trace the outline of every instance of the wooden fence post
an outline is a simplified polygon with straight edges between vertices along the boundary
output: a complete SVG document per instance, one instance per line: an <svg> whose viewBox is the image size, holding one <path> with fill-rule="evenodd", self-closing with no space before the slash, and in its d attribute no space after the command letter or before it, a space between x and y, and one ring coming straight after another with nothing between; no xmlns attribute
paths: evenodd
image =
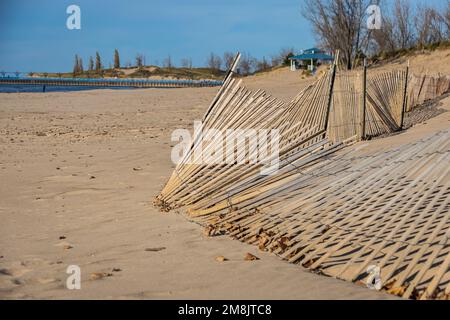
<svg viewBox="0 0 450 320"><path fill-rule="evenodd" d="M365 133L366 127L365 129L366 113L366 105L367 85L367 61L368 60L364 59L363 73L362 88L362 100L361 121L361 140L365 140Z"/></svg>
<svg viewBox="0 0 450 320"><path fill-rule="evenodd" d="M406 75L404 91L403 102L402 109L400 126L399 130L401 130L403 129L404 121L404 116L406 111L407 99L407 91L409 72L409 59L408 62L406 69Z"/></svg>
<svg viewBox="0 0 450 320"><path fill-rule="evenodd" d="M339 51L337 51L337 52L334 63L333 63L331 79L329 90L328 100L327 111L325 117L325 125L324 132L325 130L323 137L325 138L327 134L328 123L329 121L329 117L331 110L332 98L336 73L337 63L339 56Z"/></svg>

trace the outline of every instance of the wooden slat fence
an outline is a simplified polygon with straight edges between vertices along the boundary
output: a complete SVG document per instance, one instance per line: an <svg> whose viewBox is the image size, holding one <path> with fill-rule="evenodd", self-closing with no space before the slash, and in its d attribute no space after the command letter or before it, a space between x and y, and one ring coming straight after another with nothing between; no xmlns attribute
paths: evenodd
<svg viewBox="0 0 450 320"><path fill-rule="evenodd" d="M407 111L411 110L416 106L421 104L428 100L434 99L446 93L450 93L450 76L442 75L416 74L412 74L409 80L408 100L408 104Z"/></svg>
<svg viewBox="0 0 450 320"><path fill-rule="evenodd" d="M176 167L171 177L154 202L163 210L184 207L193 221L204 225L209 236L225 234L273 253L288 261L327 275L366 285L370 266L380 267L383 290L406 298L443 299L450 297L450 217L449 213L450 173L448 164L450 160L450 131L446 130L406 144L374 151L352 143L363 135L374 136L400 130L405 108L408 70L399 70L365 75L358 71L336 73L336 64L314 84L304 89L290 103L285 103L259 90L251 92L232 76L239 59L238 55L222 86L203 118L203 129L217 129L215 136L221 136L230 129L276 129L280 134L277 169L265 174L260 173L264 164L251 162L239 163L223 163L223 154L213 152L219 143L215 139L203 141L200 134L196 136L184 158ZM208 163L192 163L192 158L210 155ZM232 155L245 157L245 152L238 148L231 151Z"/></svg>

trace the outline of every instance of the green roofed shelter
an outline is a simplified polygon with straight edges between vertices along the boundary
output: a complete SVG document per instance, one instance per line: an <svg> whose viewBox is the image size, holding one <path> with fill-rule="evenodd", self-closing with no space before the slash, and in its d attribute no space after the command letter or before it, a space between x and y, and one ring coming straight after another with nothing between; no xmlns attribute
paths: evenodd
<svg viewBox="0 0 450 320"><path fill-rule="evenodd" d="M302 67L306 66L309 70L313 71L316 66L326 63L330 63L334 60L333 56L320 49L316 48L313 48L302 51L299 55L292 56L288 59L291 61L291 70L294 71Z"/></svg>

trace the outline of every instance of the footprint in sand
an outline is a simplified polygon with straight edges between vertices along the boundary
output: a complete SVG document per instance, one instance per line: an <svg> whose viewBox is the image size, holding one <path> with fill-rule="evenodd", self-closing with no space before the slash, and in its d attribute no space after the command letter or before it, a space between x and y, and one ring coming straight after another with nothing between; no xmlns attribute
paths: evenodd
<svg viewBox="0 0 450 320"><path fill-rule="evenodd" d="M29 258L19 261L12 262L10 265L5 268L0 269L0 287L5 288L13 291L15 287L23 285L46 285L53 284L57 283L59 286L61 279L40 275L35 274L35 271L39 272L42 271L43 265L52 265L52 263L48 261L38 258L33 257L29 257Z"/></svg>
<svg viewBox="0 0 450 320"><path fill-rule="evenodd" d="M40 284L45 284L58 283L62 280L54 278L34 278L36 279L32 279L31 283Z"/></svg>
<svg viewBox="0 0 450 320"><path fill-rule="evenodd" d="M98 280L102 279L106 277L110 277L114 275L112 273L102 272L93 272L95 273L91 273L89 278L91 279L89 280Z"/></svg>
<svg viewBox="0 0 450 320"><path fill-rule="evenodd" d="M106 193L109 191L106 189L86 188L88 189L81 189L60 193L54 196L53 199L56 200L60 200L65 198L63 197L70 196L89 195L93 196Z"/></svg>
<svg viewBox="0 0 450 320"><path fill-rule="evenodd" d="M153 248L145 248L145 251L150 252L157 252L167 249L164 247L155 247Z"/></svg>
<svg viewBox="0 0 450 320"><path fill-rule="evenodd" d="M7 269L5 268L1 268L0 271L0 275L5 275L10 276L11 274L11 272Z"/></svg>
<svg viewBox="0 0 450 320"><path fill-rule="evenodd" d="M26 268L22 267L19 263L14 263L14 265L8 268L1 268L0 271L0 287L7 288L13 286L13 287L17 286L25 284L24 283L24 282L20 277L33 270Z"/></svg>
<svg viewBox="0 0 450 320"><path fill-rule="evenodd" d="M19 276L21 276L33 270L31 269L22 268L17 268L11 267L13 268L4 268L0 269L0 276L21 277Z"/></svg>
<svg viewBox="0 0 450 320"><path fill-rule="evenodd" d="M14 278L10 278L0 277L0 288L2 288L1 292L2 291L4 292L8 291L11 292L15 287L23 284L23 282L19 279Z"/></svg>
<svg viewBox="0 0 450 320"><path fill-rule="evenodd" d="M65 250L69 250L73 248L73 245L70 243L66 241L63 241L57 244L54 244L56 245L54 246L61 247Z"/></svg>

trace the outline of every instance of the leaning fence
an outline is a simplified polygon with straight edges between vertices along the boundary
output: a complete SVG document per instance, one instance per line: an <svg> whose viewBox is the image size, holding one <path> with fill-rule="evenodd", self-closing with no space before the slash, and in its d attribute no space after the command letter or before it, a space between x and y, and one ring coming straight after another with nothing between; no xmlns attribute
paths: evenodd
<svg viewBox="0 0 450 320"><path fill-rule="evenodd" d="M373 137L397 131L401 129L402 125L404 110L406 103L406 90L408 75L407 69L382 72L372 74L367 72L367 67L360 71L343 71L338 73L333 91L333 102L330 115L330 120L328 134L329 138L335 142L346 140L354 136L361 138Z"/></svg>
<svg viewBox="0 0 450 320"><path fill-rule="evenodd" d="M450 76L443 75L439 74L435 75L427 74L416 75L418 74L412 74L409 80L410 82L409 87L408 100L408 104L407 111L411 110L416 106L421 104L428 100L432 100L446 93L450 92Z"/></svg>
<svg viewBox="0 0 450 320"><path fill-rule="evenodd" d="M184 207L191 219L205 226L207 235L227 234L242 241L256 245L262 250L272 252L289 261L328 275L363 284L372 276L368 270L373 264L381 268L382 288L388 292L408 298L444 298L450 294L450 249L446 232L450 226L448 195L450 191L448 166L450 131L440 132L418 141L381 151L362 151L349 145L349 142L400 130L407 104L408 69L371 73L366 69L348 72L336 72L336 64L315 83L301 91L292 101L285 103L260 90L252 92L233 77L239 56L238 55L221 88L209 107L203 119L203 129L214 128L217 137L232 129L276 129L280 133L277 169L262 174L263 163L243 162L223 163L220 158L224 154L217 151L218 142L213 139L205 141L197 134L154 203L164 210ZM230 152L236 157L244 157L245 152L255 151L237 147ZM190 161L207 154L212 161L206 163Z"/></svg>

